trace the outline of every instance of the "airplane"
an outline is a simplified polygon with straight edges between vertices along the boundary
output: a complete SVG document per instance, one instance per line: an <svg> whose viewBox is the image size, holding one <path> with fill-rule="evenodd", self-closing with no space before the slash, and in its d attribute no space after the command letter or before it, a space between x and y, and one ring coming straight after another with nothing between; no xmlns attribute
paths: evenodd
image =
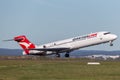
<svg viewBox="0 0 120 80"><path fill-rule="evenodd" d="M27 39L25 35L22 35L14 37L15 38L11 40L13 40L17 42L18 42L18 44L22 47L24 51L23 50L23 55L36 55L43 56L47 55L56 54L56 57L60 57L60 53L65 53L64 57L65 55L65 57L69 57L69 53L75 50L82 48L96 45L104 43L110 43L110 46L113 46L113 41L117 39L117 35L113 34L109 33L111 32L105 31L100 31L102 32L98 32L87 34L88 35L79 36L63 40L59 41L57 41L50 43L45 44L38 46L32 43ZM12 41L10 40L5 40L8 41Z"/></svg>

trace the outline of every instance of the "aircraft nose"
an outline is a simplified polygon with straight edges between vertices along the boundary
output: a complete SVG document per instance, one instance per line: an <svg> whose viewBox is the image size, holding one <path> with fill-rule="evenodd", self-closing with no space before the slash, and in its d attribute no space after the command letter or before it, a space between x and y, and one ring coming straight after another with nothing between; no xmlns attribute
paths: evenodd
<svg viewBox="0 0 120 80"><path fill-rule="evenodd" d="M118 36L116 35L112 35L113 40L114 39L117 39Z"/></svg>

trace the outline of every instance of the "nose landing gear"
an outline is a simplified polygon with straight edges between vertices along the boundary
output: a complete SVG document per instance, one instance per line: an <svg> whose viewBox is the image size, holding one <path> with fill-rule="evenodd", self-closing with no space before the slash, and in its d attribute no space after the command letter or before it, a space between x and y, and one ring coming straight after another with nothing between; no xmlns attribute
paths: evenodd
<svg viewBox="0 0 120 80"><path fill-rule="evenodd" d="M112 44L113 41L110 41L110 46L113 46L113 42Z"/></svg>

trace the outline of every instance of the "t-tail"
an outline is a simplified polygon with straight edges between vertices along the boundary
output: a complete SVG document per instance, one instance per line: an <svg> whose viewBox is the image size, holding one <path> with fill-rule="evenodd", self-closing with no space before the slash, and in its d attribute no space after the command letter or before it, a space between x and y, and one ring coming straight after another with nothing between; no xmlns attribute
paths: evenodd
<svg viewBox="0 0 120 80"><path fill-rule="evenodd" d="M23 54L25 55L29 55L29 49L34 49L35 47L35 45L29 41L26 37L27 36L22 35L20 36L14 37L14 41L18 42L21 47L22 47L24 51Z"/></svg>

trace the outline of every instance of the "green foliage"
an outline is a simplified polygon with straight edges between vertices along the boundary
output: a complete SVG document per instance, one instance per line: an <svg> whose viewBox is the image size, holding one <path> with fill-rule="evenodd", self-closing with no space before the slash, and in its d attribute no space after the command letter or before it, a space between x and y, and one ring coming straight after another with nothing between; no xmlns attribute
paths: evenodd
<svg viewBox="0 0 120 80"><path fill-rule="evenodd" d="M100 61L101 65L87 65L87 62L90 62L90 60L82 59L41 59L37 60L1 60L0 63L0 80L120 80L120 62L118 61Z"/></svg>

